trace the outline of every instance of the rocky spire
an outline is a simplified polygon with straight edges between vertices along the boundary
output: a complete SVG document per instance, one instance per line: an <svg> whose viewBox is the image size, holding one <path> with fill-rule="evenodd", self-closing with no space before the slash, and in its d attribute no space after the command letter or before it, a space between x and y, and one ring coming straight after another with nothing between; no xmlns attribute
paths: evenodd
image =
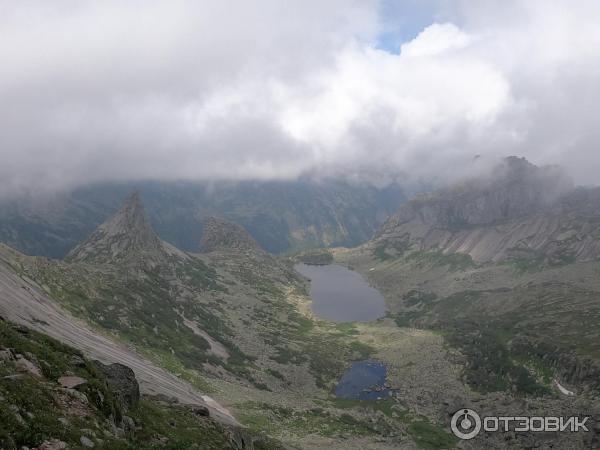
<svg viewBox="0 0 600 450"><path fill-rule="evenodd" d="M214 217L210 217L205 221L203 235L200 244L200 250L203 252L210 252L218 250L257 251L262 251L259 245L249 233L241 226L221 218Z"/></svg>
<svg viewBox="0 0 600 450"><path fill-rule="evenodd" d="M68 254L66 259L70 261L103 262L116 262L152 258L163 250L163 244L151 227L147 217L138 191L134 191L126 200L119 211L96 229L89 238L79 245Z"/></svg>

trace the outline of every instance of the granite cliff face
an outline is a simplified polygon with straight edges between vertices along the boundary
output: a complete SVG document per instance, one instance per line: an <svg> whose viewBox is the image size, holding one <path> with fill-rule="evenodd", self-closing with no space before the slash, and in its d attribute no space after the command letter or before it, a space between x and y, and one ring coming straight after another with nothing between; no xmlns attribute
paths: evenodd
<svg viewBox="0 0 600 450"><path fill-rule="evenodd" d="M569 179L556 167L538 167L521 158L509 157L495 169L491 176L472 179L448 189L421 196L405 204L382 227L375 236L374 245L392 252L401 253L409 249L424 251L438 250L447 253L462 253L470 255L476 262L499 261L510 259L522 259L541 260L554 264L577 260L582 261L600 258L600 231L597 224L600 219L600 190L584 189L575 189Z"/></svg>

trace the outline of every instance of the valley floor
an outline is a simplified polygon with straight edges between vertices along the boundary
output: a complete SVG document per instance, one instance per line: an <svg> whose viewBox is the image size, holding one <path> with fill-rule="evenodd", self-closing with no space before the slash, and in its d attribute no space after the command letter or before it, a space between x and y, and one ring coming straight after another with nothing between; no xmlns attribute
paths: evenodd
<svg viewBox="0 0 600 450"><path fill-rule="evenodd" d="M387 319L376 324L357 325L364 342L378 349L378 358L391 363L390 380L403 386L397 397L412 411L434 418L448 431L451 413L466 406L486 415L514 416L590 416L590 433L485 433L470 441L458 441L459 448L600 448L600 397L598 389L598 331L597 322L600 317L598 300L600 267L597 262L580 263L554 267L523 267L513 263L474 264L467 255L419 252L391 256L370 244L354 249L335 249L335 261L356 270L385 295L389 310Z"/></svg>
<svg viewBox="0 0 600 450"><path fill-rule="evenodd" d="M255 431L263 432L280 440L303 449L438 449L455 447L456 441L446 426L447 412L457 397L466 398L472 393L461 380L461 366L456 362L457 356L448 349L440 335L431 331L412 328L399 328L392 320L384 319L370 323L349 323L335 325L315 317L310 308L310 299L306 296L291 296L287 299L308 319L315 321L316 327L329 331L333 328L342 331L370 350L368 358L384 362L388 369L387 383L394 393L391 399L376 401L362 401L337 398L333 395L334 382L323 388L318 387L300 369L295 373L292 365L285 373L287 384L279 389L266 391L216 379L209 380L215 390L212 395L221 403L227 406L241 422ZM353 361L345 360L343 369Z"/></svg>

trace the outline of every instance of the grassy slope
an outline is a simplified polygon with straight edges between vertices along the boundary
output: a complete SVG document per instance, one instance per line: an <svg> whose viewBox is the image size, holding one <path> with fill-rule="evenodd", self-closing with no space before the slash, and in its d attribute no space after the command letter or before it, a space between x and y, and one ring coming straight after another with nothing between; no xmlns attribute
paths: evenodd
<svg viewBox="0 0 600 450"><path fill-rule="evenodd" d="M529 264L525 267L516 260L510 263L477 265L465 255L445 255L440 253L408 252L398 255L384 254L382 248L370 248L366 246L349 252L338 252L337 257L341 262L352 265L365 274L374 285L381 289L388 301L392 316L400 326L417 326L443 330L449 343L461 348L469 358L469 382L483 391L506 390L516 389L521 392L540 395L546 393L551 379L549 373L568 377L560 361L566 354L574 354L582 364L597 364L600 360L598 344L600 319L600 284L597 277L600 267L596 262L546 266ZM593 388L600 388L591 380L579 380Z"/></svg>

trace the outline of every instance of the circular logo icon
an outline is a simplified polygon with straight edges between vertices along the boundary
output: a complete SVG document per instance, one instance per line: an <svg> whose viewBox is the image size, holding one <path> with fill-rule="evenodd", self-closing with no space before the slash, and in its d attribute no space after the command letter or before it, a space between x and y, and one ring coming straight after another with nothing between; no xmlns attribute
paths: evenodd
<svg viewBox="0 0 600 450"><path fill-rule="evenodd" d="M454 435L461 439L466 440L474 438L481 431L481 419L477 413L470 409L459 409L453 416L451 420L451 428Z"/></svg>

